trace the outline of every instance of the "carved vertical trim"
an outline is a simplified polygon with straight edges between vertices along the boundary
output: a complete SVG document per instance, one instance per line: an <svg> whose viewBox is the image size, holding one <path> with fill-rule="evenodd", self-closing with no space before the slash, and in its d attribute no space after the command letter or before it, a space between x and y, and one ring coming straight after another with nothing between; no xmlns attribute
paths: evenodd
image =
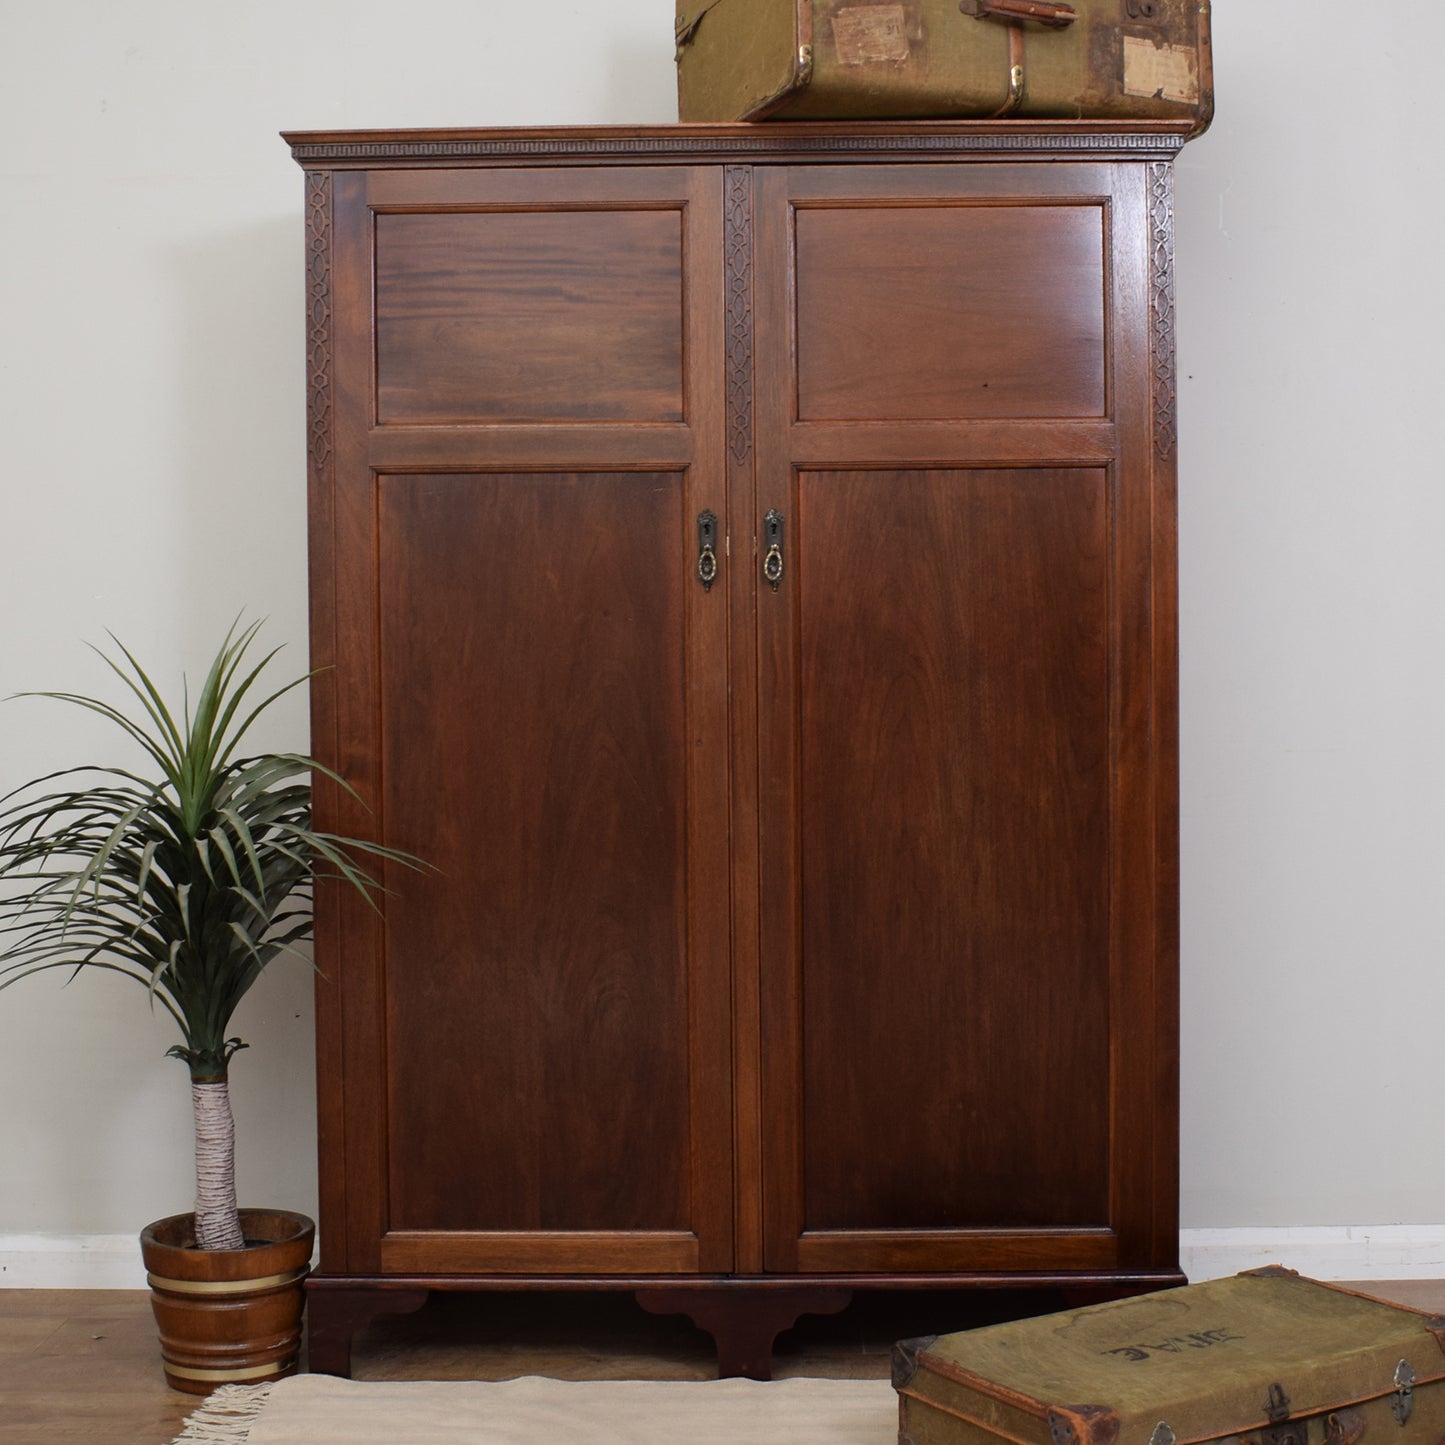
<svg viewBox="0 0 1445 1445"><path fill-rule="evenodd" d="M736 464L743 465L751 455L753 425L752 412L753 391L752 304L753 179L751 166L728 166L726 172L726 204L725 249L727 323L727 422L729 449Z"/></svg>
<svg viewBox="0 0 1445 1445"><path fill-rule="evenodd" d="M1177 440L1177 394L1175 368L1175 310L1173 252L1173 168L1170 162L1155 162L1150 167L1151 279L1151 363L1153 379L1154 433L1156 448L1160 456L1167 459L1173 456Z"/></svg>
<svg viewBox="0 0 1445 1445"><path fill-rule="evenodd" d="M332 364L331 287L332 212L332 180L329 171L306 172L307 218L307 332L309 448L310 473L313 483L330 484L333 452L332 439Z"/></svg>

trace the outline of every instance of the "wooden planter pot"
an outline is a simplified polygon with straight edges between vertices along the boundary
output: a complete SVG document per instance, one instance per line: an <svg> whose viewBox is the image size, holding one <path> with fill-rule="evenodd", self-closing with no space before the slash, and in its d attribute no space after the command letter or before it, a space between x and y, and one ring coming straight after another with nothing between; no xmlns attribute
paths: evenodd
<svg viewBox="0 0 1445 1445"><path fill-rule="evenodd" d="M294 1373L299 1357L304 1291L314 1240L315 1224L305 1216L289 1212L244 1209L239 1213L247 1245L244 1249L207 1251L195 1247L193 1214L176 1215L148 1226L140 1236L167 1381L175 1390L204 1395L223 1383L264 1383Z"/></svg>

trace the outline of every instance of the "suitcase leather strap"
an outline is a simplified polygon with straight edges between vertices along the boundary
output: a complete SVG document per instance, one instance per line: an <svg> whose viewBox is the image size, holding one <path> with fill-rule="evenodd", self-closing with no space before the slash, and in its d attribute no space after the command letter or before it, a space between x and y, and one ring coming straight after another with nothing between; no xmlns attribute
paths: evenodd
<svg viewBox="0 0 1445 1445"><path fill-rule="evenodd" d="M999 21L1007 26L1009 41L1009 70L1006 97L1002 105L992 118L1002 118L1015 113L1022 105L1025 93L1025 66L1024 23L1033 22L1054 29L1065 29L1077 19L1077 13L1073 6L1048 0L959 0L959 11L978 19Z"/></svg>
<svg viewBox="0 0 1445 1445"><path fill-rule="evenodd" d="M1025 75L1025 51L1022 26L1010 25L1008 29L1009 55L1008 86L1005 101L993 118L1007 117L1017 111L1023 103Z"/></svg>

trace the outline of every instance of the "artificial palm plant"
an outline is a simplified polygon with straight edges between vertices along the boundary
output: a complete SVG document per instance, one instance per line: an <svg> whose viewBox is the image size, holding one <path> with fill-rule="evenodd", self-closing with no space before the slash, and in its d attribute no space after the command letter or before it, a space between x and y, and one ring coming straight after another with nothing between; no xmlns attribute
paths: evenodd
<svg viewBox="0 0 1445 1445"><path fill-rule="evenodd" d="M237 756L251 724L274 702L307 679L303 676L268 694L256 685L274 650L252 667L247 655L261 624L231 627L193 702L186 687L179 720L133 655L115 639L125 663L99 652L141 705L136 719L99 699L71 693L24 694L62 700L101 714L139 744L157 775L148 777L119 767L81 767L47 775L0 799L0 988L46 970L104 969L132 978L173 1017L185 1041L168 1051L189 1067L195 1115L197 1192L194 1236L202 1249L237 1249L244 1241L236 1200L234 1130L228 1084L229 1064L244 1042L228 1035L233 1011L269 963L310 936L310 887L315 876L339 877L374 902L380 885L357 861L357 853L414 865L417 859L372 843L312 829L310 773L335 774L296 752Z"/></svg>

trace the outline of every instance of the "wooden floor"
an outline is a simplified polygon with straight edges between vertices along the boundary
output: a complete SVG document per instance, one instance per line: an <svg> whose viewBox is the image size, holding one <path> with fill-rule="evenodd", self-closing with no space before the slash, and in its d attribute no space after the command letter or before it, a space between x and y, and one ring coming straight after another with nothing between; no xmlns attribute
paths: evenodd
<svg viewBox="0 0 1445 1445"><path fill-rule="evenodd" d="M0 1445L101 1445L166 1445L200 1400L172 1392L164 1383L147 1295L143 1292L0 1290ZM453 1296L437 1296L417 1315L382 1320L357 1339L354 1374L359 1379L506 1378L535 1373L560 1378L708 1379L716 1372L710 1339L682 1320L644 1314L628 1296ZM863 1297L842 1316L807 1320L779 1339L774 1374L886 1379L892 1341L906 1336L944 1332L1060 1307L1053 1295L936 1295ZM1401 1303L1445 1314L1445 1281L1414 1281L1355 1286Z"/></svg>

